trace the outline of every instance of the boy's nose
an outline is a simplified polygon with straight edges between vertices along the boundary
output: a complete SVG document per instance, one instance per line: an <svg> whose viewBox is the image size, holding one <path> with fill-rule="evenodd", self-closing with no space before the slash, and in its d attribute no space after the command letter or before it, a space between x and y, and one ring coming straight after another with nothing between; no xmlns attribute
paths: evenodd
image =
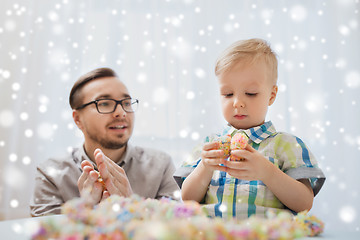
<svg viewBox="0 0 360 240"><path fill-rule="evenodd" d="M236 98L235 99L233 104L234 108L244 108L245 106L245 102L243 101L238 97Z"/></svg>

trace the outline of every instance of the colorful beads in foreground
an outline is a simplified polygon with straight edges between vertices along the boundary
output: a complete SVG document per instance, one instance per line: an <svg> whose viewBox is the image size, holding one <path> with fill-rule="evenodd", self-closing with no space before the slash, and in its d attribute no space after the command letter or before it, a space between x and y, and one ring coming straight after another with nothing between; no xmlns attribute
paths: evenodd
<svg viewBox="0 0 360 240"><path fill-rule="evenodd" d="M152 199L145 199L135 195L129 198L112 196L93 207L82 199L75 199L68 202L62 208L64 218L49 219L41 221L39 227L31 238L35 240L51 239L70 240L86 240L115 239L121 240L130 239L140 240L171 239L221 239L225 240L230 239L292 239L302 237L319 235L323 230L324 226L322 222L314 216L308 216L306 212L300 213L295 217L288 212L275 213L269 212L265 218L253 216L246 220L226 220L219 218L209 218L202 210L201 205L195 202L179 202L167 199L156 200Z"/></svg>

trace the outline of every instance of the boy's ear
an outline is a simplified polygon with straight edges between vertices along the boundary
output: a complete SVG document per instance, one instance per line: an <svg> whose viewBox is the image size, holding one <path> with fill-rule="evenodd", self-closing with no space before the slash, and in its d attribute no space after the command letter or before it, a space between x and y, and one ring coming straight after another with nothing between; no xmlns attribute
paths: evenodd
<svg viewBox="0 0 360 240"><path fill-rule="evenodd" d="M75 123L79 129L82 129L82 124L80 118L79 112L77 110L73 110L72 115L73 119Z"/></svg>
<svg viewBox="0 0 360 240"><path fill-rule="evenodd" d="M278 90L278 89L277 85L274 85L272 89L269 101L269 106L271 106L274 102L276 98Z"/></svg>

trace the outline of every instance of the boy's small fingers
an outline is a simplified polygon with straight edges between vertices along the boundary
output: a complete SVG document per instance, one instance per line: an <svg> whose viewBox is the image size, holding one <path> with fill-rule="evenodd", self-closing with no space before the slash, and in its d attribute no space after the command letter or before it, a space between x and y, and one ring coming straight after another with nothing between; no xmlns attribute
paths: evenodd
<svg viewBox="0 0 360 240"><path fill-rule="evenodd" d="M240 158L241 154L241 151L243 150L237 149L235 150L231 150L231 155L239 156Z"/></svg>
<svg viewBox="0 0 360 240"><path fill-rule="evenodd" d="M224 151L222 150L212 150L208 151L203 151L202 153L202 157L205 158L218 158L223 156L224 155Z"/></svg>
<svg viewBox="0 0 360 240"><path fill-rule="evenodd" d="M203 150L208 151L208 150L217 149L219 146L218 142L207 142L209 143L205 143L203 146Z"/></svg>
<svg viewBox="0 0 360 240"><path fill-rule="evenodd" d="M205 163L207 163L209 165L216 165L223 164L225 160L221 158L205 158L204 161L205 159Z"/></svg>
<svg viewBox="0 0 360 240"><path fill-rule="evenodd" d="M239 157L248 158L249 154L250 151L249 151L245 149L239 149L237 150L233 150L231 151L231 155L233 155Z"/></svg>
<svg viewBox="0 0 360 240"><path fill-rule="evenodd" d="M229 161L225 164L226 166L227 167L231 169L244 169L244 164L243 162L233 161Z"/></svg>
<svg viewBox="0 0 360 240"><path fill-rule="evenodd" d="M247 144L245 148L245 150L247 150L251 152L255 152L256 150L249 144Z"/></svg>
<svg viewBox="0 0 360 240"><path fill-rule="evenodd" d="M227 170L227 167L225 166L221 166L220 165L213 167L217 170L226 172L225 171Z"/></svg>

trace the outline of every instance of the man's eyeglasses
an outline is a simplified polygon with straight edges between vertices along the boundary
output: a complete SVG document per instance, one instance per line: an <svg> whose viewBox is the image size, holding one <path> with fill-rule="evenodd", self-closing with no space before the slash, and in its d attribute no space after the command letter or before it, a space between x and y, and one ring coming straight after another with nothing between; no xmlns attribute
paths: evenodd
<svg viewBox="0 0 360 240"><path fill-rule="evenodd" d="M120 104L123 110L128 113L131 113L136 111L139 103L138 99L126 98L121 100L107 99L101 99L92 101L82 105L79 107L75 109L78 110L82 109L91 104L95 104L98 112L102 114L104 114L113 113L116 109L117 105Z"/></svg>

